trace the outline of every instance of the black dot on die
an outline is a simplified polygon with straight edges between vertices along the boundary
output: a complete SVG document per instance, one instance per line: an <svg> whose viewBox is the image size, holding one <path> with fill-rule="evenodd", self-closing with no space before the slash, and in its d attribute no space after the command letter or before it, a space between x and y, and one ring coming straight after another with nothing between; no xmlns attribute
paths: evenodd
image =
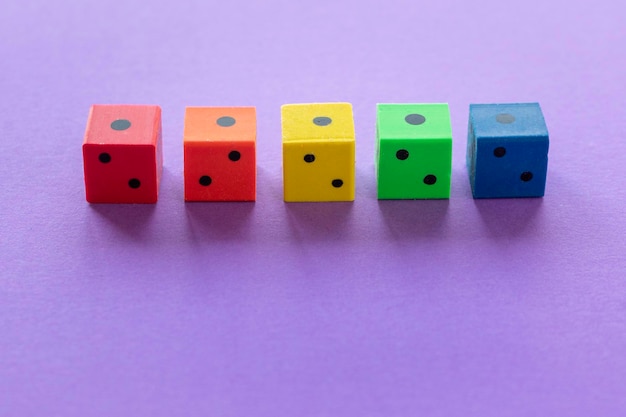
<svg viewBox="0 0 626 417"><path fill-rule="evenodd" d="M138 179L134 178L133 178L128 181L129 188L136 189L140 187L141 183Z"/></svg>
<svg viewBox="0 0 626 417"><path fill-rule="evenodd" d="M313 119L313 123L318 126L327 126L331 124L332 123L332 119L329 117L316 117Z"/></svg>
<svg viewBox="0 0 626 417"><path fill-rule="evenodd" d="M228 158L232 161L236 162L237 161L241 158L241 155L239 151L231 151L228 156Z"/></svg>
<svg viewBox="0 0 626 417"><path fill-rule="evenodd" d="M498 123L505 124L510 124L514 122L516 120L514 116L510 114L506 113L501 113L496 116L496 120Z"/></svg>
<svg viewBox="0 0 626 417"><path fill-rule="evenodd" d="M99 154L98 158L101 163L108 163L111 161L111 157L109 153L104 152Z"/></svg>
<svg viewBox="0 0 626 417"><path fill-rule="evenodd" d="M404 149L401 149L396 152L396 158L400 160L405 160L409 157L409 153L408 151Z"/></svg>
<svg viewBox="0 0 626 417"><path fill-rule="evenodd" d="M530 172L526 171L528 172L524 172L520 175L520 179L524 182L527 182L532 180L533 176L532 172Z"/></svg>
<svg viewBox="0 0 626 417"><path fill-rule="evenodd" d="M206 176L201 176L199 180L199 184L203 186L209 186L212 182L212 181L211 177L204 175Z"/></svg>
<svg viewBox="0 0 626 417"><path fill-rule="evenodd" d="M405 117L406 124L407 123L413 125L420 125L424 123L425 123L426 119L423 115L419 114L410 114Z"/></svg>
<svg viewBox="0 0 626 417"><path fill-rule="evenodd" d="M435 175L430 174L426 176L425 175L423 182L427 185L432 185L436 183L437 179Z"/></svg>
<svg viewBox="0 0 626 417"><path fill-rule="evenodd" d="M506 153L506 148L502 147L498 147L494 149L494 156L499 158L503 157Z"/></svg>
<svg viewBox="0 0 626 417"><path fill-rule="evenodd" d="M110 125L113 130L120 131L126 130L131 127L131 123L129 120L123 119L119 119L114 121Z"/></svg>
<svg viewBox="0 0 626 417"><path fill-rule="evenodd" d="M222 127L228 127L232 126L236 123L236 119L232 117L228 116L224 116L217 119L217 124Z"/></svg>
<svg viewBox="0 0 626 417"><path fill-rule="evenodd" d="M332 186L336 188L339 188L343 186L343 181L340 179L334 179L332 182Z"/></svg>
<svg viewBox="0 0 626 417"><path fill-rule="evenodd" d="M315 160L315 156L312 154L306 154L303 159L304 159L305 162L310 163L314 162Z"/></svg>

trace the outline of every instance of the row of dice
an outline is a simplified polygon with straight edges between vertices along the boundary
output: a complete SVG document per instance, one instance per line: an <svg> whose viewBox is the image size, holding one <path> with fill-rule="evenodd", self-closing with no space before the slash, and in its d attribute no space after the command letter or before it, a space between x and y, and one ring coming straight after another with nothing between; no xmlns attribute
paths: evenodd
<svg viewBox="0 0 626 417"><path fill-rule="evenodd" d="M129 105L93 105L90 112L83 147L86 199L92 203L153 203L157 201L163 162L161 123L161 109L157 106ZM537 103L513 104L470 104L467 152L467 165L474 198L539 197L544 195L547 167L549 136L541 110ZM379 104L377 108L376 131L376 170L379 199L441 199L450 197L452 135L448 104ZM284 200L288 202L317 201L353 201L355 194L355 134L352 107L349 103L326 103L322 104L292 104L282 106L282 133ZM254 107L187 107L183 135L184 157L184 193L186 201L254 201L256 197L256 112Z"/></svg>

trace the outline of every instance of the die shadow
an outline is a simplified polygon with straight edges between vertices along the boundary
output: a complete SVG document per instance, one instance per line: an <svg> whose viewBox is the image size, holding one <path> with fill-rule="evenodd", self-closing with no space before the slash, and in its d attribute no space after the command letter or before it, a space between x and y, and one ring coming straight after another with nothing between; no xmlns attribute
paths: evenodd
<svg viewBox="0 0 626 417"><path fill-rule="evenodd" d="M156 204L90 204L90 209L94 211L100 217L106 220L112 226L126 237L133 240L142 241L149 239L150 233L150 223L156 210Z"/></svg>
<svg viewBox="0 0 626 417"><path fill-rule="evenodd" d="M493 237L502 238L517 237L534 233L539 227L540 220L543 203L543 198L507 198L505 199L478 199L474 200L474 204L489 234Z"/></svg>
<svg viewBox="0 0 626 417"><path fill-rule="evenodd" d="M389 233L394 240L414 240L426 237L443 236L442 230L444 229L448 212L450 201L447 199L439 200L378 200L378 207Z"/></svg>
<svg viewBox="0 0 626 417"><path fill-rule="evenodd" d="M341 241L349 239L352 235L351 230L351 220L354 202L323 202L299 203L284 203L285 209L290 230L295 240L302 242L309 241Z"/></svg>
<svg viewBox="0 0 626 417"><path fill-rule="evenodd" d="M249 237L250 229L250 219L255 207L255 202L185 202L185 208L187 223L187 234L192 241L199 242L222 241L244 241Z"/></svg>

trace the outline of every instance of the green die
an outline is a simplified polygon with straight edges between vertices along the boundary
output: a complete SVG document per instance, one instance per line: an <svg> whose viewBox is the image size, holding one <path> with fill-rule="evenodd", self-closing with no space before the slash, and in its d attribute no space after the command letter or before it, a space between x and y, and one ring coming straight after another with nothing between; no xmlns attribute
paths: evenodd
<svg viewBox="0 0 626 417"><path fill-rule="evenodd" d="M448 104L377 104L377 150L376 160L378 192L378 199L447 199L450 195L452 148L452 134Z"/></svg>

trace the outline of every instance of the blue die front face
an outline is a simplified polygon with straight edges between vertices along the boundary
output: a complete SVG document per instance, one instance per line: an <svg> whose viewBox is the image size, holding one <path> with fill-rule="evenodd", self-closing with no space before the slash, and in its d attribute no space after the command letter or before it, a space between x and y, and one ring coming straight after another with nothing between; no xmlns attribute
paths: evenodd
<svg viewBox="0 0 626 417"><path fill-rule="evenodd" d="M470 104L470 111L468 135L467 161L473 198L541 197L544 195L548 160L549 135L539 104L535 103L523 104Z"/></svg>

